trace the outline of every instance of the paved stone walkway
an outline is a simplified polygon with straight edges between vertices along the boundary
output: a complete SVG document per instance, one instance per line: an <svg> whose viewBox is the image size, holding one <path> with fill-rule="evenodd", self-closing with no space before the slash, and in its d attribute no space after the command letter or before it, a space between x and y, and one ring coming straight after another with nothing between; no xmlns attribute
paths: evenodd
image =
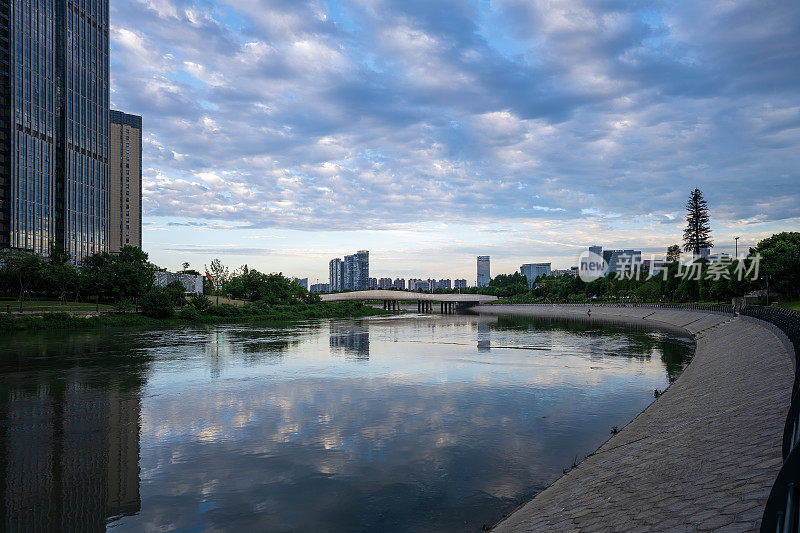
<svg viewBox="0 0 800 533"><path fill-rule="evenodd" d="M792 386L793 366L783 342L769 329L759 323L720 314L676 310L592 307L592 319L636 324L651 323L682 327L696 336L698 346L692 362L676 382L648 408L590 456L495 527L495 531L757 531L768 494L781 465L781 439ZM518 306L483 306L481 312L587 318L585 307Z"/></svg>

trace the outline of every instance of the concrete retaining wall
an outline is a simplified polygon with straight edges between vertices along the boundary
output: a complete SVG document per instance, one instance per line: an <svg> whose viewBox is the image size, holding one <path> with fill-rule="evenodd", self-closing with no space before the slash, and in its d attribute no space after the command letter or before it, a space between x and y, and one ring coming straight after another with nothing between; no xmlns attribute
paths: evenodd
<svg viewBox="0 0 800 533"><path fill-rule="evenodd" d="M781 440L793 379L793 365L785 341L765 322L702 311L652 308L592 307L590 317L585 306L497 305L474 308L481 313L567 318L622 324L678 328L693 335L697 343L695 356L679 379L635 419L583 461L495 527L497 531L692 531L702 530L756 531L771 487L781 465Z"/></svg>

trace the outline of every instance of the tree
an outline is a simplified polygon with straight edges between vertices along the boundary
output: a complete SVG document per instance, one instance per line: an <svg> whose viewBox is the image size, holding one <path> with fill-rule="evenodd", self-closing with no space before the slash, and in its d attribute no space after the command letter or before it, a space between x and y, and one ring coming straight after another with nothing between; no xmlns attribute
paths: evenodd
<svg viewBox="0 0 800 533"><path fill-rule="evenodd" d="M800 296L800 251L800 232L782 232L760 241L756 247L750 250L751 256L758 254L762 256L759 276L763 279L765 274L770 276L769 280L771 289L788 298L794 299Z"/></svg>
<svg viewBox="0 0 800 533"><path fill-rule="evenodd" d="M704 199L702 193L699 189L695 188L691 193L686 205L687 213L686 217L687 225L683 235L684 245L684 251L692 252L699 257L701 249L713 247L713 243L710 237L709 215L707 203Z"/></svg>
<svg viewBox="0 0 800 533"><path fill-rule="evenodd" d="M174 300L167 289L154 286L150 289L141 297L139 301L143 314L155 318L168 318L174 314Z"/></svg>
<svg viewBox="0 0 800 533"><path fill-rule="evenodd" d="M680 261L681 251L680 247L677 243L672 245L667 248L666 259L667 262L676 262Z"/></svg>
<svg viewBox="0 0 800 533"><path fill-rule="evenodd" d="M45 269L45 263L37 254L24 250L11 250L4 253L1 263L2 263L4 272L9 279L12 280L18 290L19 311L22 312L22 305L25 294L34 287L43 281Z"/></svg>
<svg viewBox="0 0 800 533"><path fill-rule="evenodd" d="M124 246L117 255L104 252L92 255L84 259L81 268L81 288L87 294L94 294L106 300L115 301L132 300L144 294L153 286L155 267L149 263L147 254L137 247L129 246Z"/></svg>
<svg viewBox="0 0 800 533"><path fill-rule="evenodd" d="M63 303L66 299L67 293L71 291L76 292L79 282L79 276L78 271L70 262L71 257L64 249L61 245L55 244L51 248L48 261L45 267L45 277L47 285L56 292L60 301Z"/></svg>
<svg viewBox="0 0 800 533"><path fill-rule="evenodd" d="M186 289L182 282L176 280L169 283L164 289L173 303L173 305L182 305L184 301L184 297L186 292Z"/></svg>
<svg viewBox="0 0 800 533"><path fill-rule="evenodd" d="M183 262L182 264L182 268L183 272L186 272L188 269L189 271L190 264L187 262Z"/></svg>
<svg viewBox="0 0 800 533"><path fill-rule="evenodd" d="M213 281L215 291L218 295L220 290L226 283L230 277L229 269L223 265L219 259L214 259L211 263L210 267L206 267L206 271L210 273Z"/></svg>

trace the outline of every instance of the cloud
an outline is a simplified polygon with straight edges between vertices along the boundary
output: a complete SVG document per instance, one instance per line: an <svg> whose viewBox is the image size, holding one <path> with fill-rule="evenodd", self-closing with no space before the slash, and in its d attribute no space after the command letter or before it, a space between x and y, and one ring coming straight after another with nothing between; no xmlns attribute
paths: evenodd
<svg viewBox="0 0 800 533"><path fill-rule="evenodd" d="M693 3L499 0L490 4L453 0L355 0L344 2L290 1L143 0L112 3L113 104L145 117L145 215L214 220L233 227L338 230L389 229L410 221L434 223L504 220L565 220L586 215L631 220L657 212L662 228L680 211L688 191L697 186L705 191L715 219L722 221L778 221L800 216L800 109L797 105L800 77L800 7L790 2L729 1Z"/></svg>

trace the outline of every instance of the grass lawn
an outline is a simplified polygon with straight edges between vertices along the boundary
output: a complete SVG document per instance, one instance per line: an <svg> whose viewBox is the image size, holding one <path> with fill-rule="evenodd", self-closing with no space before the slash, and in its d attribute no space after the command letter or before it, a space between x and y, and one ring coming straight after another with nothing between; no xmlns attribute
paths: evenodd
<svg viewBox="0 0 800 533"><path fill-rule="evenodd" d="M247 301L241 300L233 299L221 296L217 297L212 295L206 295L213 304L220 304L220 305L224 304L240 306L244 305Z"/></svg>
<svg viewBox="0 0 800 533"><path fill-rule="evenodd" d="M800 301L791 301L789 302L782 302L778 304L779 306L788 308L800 311Z"/></svg>
<svg viewBox="0 0 800 533"><path fill-rule="evenodd" d="M52 312L92 312L96 311L97 307L94 303L74 302L44 301L29 301L25 300L22 304L23 311ZM0 312L7 312L7 310L14 312L19 312L19 301L5 299L0 301ZM114 310L112 306L104 304L99 304L100 311L109 311Z"/></svg>

